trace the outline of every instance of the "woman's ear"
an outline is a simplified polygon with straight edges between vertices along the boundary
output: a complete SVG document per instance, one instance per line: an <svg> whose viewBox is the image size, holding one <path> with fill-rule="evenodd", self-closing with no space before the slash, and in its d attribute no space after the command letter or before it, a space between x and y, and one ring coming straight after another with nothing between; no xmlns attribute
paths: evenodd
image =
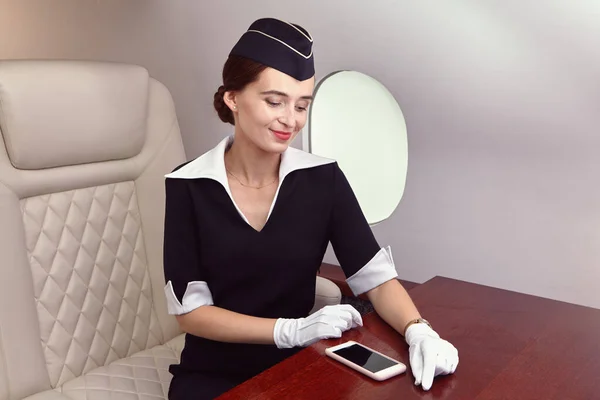
<svg viewBox="0 0 600 400"><path fill-rule="evenodd" d="M237 112L237 104L236 93L232 91L226 91L223 98L225 103L234 113Z"/></svg>

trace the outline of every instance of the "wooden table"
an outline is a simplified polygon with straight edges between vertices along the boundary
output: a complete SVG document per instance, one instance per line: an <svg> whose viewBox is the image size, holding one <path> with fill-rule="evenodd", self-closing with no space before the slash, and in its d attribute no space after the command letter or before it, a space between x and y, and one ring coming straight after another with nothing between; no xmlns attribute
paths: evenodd
<svg viewBox="0 0 600 400"><path fill-rule="evenodd" d="M462 400L479 399L557 400L578 399L587 400L600 399L600 310L560 302L440 277L437 277L409 291L411 296L424 316L430 320L437 331L459 349L460 364L454 375L436 378L430 391L426 392L415 386L410 367L406 373L384 382L376 382L324 356L325 348L349 340L355 340L385 353L409 365L407 346L401 337L374 313L365 316L363 327L346 332L341 339L321 341L219 397L220 400L233 399L306 399L315 400L338 399L458 399Z"/></svg>

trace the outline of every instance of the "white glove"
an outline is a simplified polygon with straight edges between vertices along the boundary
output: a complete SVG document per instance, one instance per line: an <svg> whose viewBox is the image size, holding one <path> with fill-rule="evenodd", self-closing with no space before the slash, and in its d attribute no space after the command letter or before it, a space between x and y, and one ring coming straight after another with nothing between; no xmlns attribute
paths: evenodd
<svg viewBox="0 0 600 400"><path fill-rule="evenodd" d="M314 343L322 339L341 337L342 333L347 330L358 326L362 326L362 318L359 312L350 305L344 304L326 306L309 316L304 318L294 319L287 319L281 318L276 320L274 331L274 342L278 348L304 347Z"/></svg>
<svg viewBox="0 0 600 400"><path fill-rule="evenodd" d="M412 324L407 330L405 338L409 348L409 356L412 372L415 379L415 385L421 384L424 390L429 390L433 383L434 377L440 375L445 375L454 373L459 362L458 351L452 344L445 340L441 339L439 335L426 324L422 323Z"/></svg>

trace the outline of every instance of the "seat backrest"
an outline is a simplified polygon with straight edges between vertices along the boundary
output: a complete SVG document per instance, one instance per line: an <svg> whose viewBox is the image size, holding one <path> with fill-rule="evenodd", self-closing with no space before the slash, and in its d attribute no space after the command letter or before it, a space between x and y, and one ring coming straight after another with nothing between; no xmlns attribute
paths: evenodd
<svg viewBox="0 0 600 400"><path fill-rule="evenodd" d="M168 315L163 292L162 247L164 208L164 174L186 160L172 99L167 89L139 66L110 63L74 61L15 61L0 61L0 282L0 400L20 398L55 387L92 369L164 342L180 333L176 321Z"/></svg>

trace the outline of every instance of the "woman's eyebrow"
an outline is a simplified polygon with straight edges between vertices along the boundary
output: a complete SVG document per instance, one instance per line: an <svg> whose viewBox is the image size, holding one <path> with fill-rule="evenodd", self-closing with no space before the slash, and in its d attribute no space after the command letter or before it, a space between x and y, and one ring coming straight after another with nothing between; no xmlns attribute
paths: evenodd
<svg viewBox="0 0 600 400"><path fill-rule="evenodd" d="M269 91L264 91L259 94L264 95L276 95L284 97L289 97L289 95L287 93L276 90L267 90ZM308 95L304 96L301 96L301 99L310 100L312 100L314 96Z"/></svg>

